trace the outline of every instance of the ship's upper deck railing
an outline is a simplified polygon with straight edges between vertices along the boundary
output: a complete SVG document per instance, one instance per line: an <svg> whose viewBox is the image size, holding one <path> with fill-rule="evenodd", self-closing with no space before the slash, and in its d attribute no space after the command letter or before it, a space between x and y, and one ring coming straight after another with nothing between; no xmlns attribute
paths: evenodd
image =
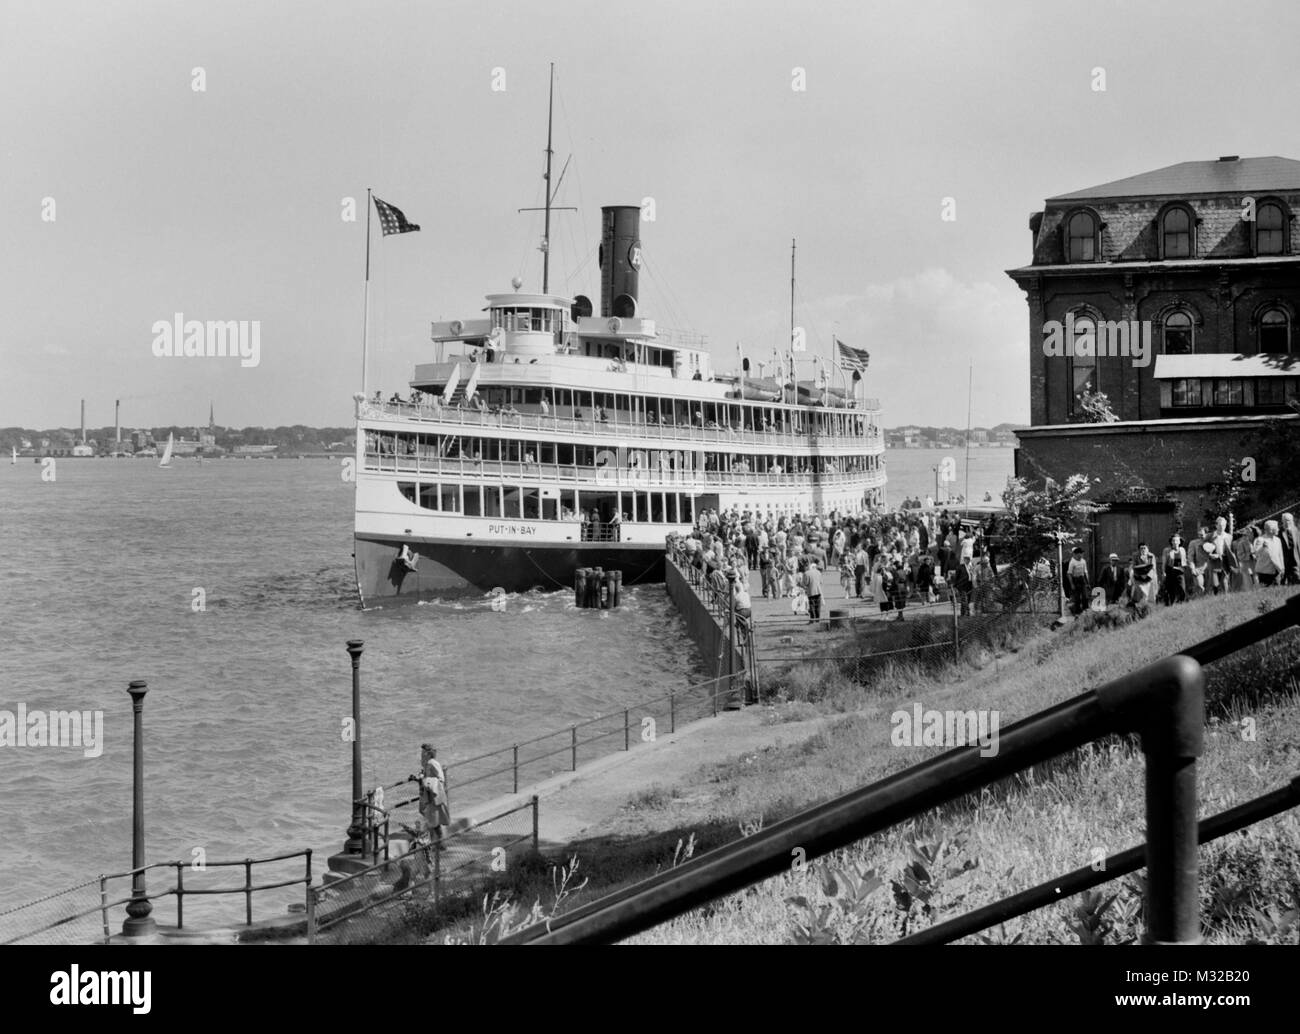
<svg viewBox="0 0 1300 1034"><path fill-rule="evenodd" d="M840 445L883 451L885 429L872 421L869 412L825 410L824 414L834 417L859 418L865 433L840 434L829 428L817 428L815 421L756 430L748 427L689 424L677 422L632 420L626 412L608 412L605 420L583 419L539 413L503 411L498 412L428 403L421 404L364 402L359 404L358 413L360 419L381 420L386 419L457 428L494 428L597 436L605 440L613 436L665 442L705 442L770 446L777 448Z"/></svg>
<svg viewBox="0 0 1300 1034"><path fill-rule="evenodd" d="M720 471L649 466L629 468L531 461L492 460L412 454L397 455L372 452L365 454L365 470L405 474L420 477L487 478L493 480L526 479L532 481L591 482L664 488L675 486L734 486L799 488L814 485L835 487L852 485L868 488L882 486L887 482L884 469L846 471L810 469L791 473L761 472L738 469Z"/></svg>

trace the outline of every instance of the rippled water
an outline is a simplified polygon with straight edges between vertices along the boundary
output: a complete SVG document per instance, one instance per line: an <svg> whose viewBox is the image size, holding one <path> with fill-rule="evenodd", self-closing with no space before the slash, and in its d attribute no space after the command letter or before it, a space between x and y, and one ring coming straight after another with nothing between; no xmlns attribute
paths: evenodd
<svg viewBox="0 0 1300 1034"><path fill-rule="evenodd" d="M199 845L211 860L340 847L349 818L350 746L339 735L351 693L346 639L364 639L362 712L366 786L400 779L417 766L421 741L435 740L445 761L468 757L701 680L699 661L660 585L628 589L617 612L576 611L569 592L510 596L505 611L493 612L485 599L362 612L356 605L351 559L352 486L341 481L336 460L180 461L168 472L149 461L59 460L56 482L46 484L32 461L0 467L0 708L104 710L104 754L92 760L75 748L0 747L0 909L96 875L129 868L131 837L131 713L127 682L144 678L149 860L185 858ZM206 592L205 611L192 609L196 587Z"/></svg>

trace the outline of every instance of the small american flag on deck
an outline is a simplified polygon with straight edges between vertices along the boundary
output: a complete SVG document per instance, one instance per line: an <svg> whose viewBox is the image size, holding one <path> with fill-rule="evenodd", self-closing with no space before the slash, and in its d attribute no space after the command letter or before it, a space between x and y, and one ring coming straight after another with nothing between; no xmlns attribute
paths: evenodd
<svg viewBox="0 0 1300 1034"><path fill-rule="evenodd" d="M380 221L383 235L397 234L416 231L420 231L420 226L409 222L402 211L396 207L383 201L376 196L373 198Z"/></svg>
<svg viewBox="0 0 1300 1034"><path fill-rule="evenodd" d="M869 361L869 352L865 350L851 347L836 339L835 340L838 354L842 365L859 372L864 372Z"/></svg>

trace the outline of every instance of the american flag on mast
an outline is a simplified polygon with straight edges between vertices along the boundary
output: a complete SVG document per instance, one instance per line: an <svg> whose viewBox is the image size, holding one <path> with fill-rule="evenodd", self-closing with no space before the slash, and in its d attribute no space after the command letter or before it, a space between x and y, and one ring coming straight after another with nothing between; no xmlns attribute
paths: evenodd
<svg viewBox="0 0 1300 1034"><path fill-rule="evenodd" d="M374 196L373 200L379 217L383 236L419 231L421 226L409 222L402 211L396 207Z"/></svg>
<svg viewBox="0 0 1300 1034"><path fill-rule="evenodd" d="M836 337L835 344L841 365L860 373L864 373L869 361L870 356L867 350L854 348L845 344Z"/></svg>

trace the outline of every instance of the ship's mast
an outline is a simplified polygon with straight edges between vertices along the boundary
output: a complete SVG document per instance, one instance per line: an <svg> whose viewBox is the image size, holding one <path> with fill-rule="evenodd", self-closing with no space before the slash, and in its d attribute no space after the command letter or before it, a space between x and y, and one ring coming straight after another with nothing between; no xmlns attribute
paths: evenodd
<svg viewBox="0 0 1300 1034"><path fill-rule="evenodd" d="M546 153L545 190L546 195L545 202L543 262L543 294L549 294L549 263L551 195L552 141L553 97L554 63L550 63L550 79L548 95L548 123Z"/></svg>

